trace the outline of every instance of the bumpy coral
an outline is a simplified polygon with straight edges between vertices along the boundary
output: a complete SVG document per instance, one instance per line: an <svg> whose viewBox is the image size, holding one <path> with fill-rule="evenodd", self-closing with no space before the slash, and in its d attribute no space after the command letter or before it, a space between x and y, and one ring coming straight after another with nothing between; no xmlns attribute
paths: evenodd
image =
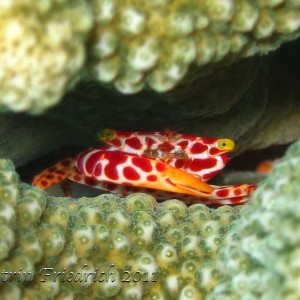
<svg viewBox="0 0 300 300"><path fill-rule="evenodd" d="M146 1L137 1L128 0L120 2L115 0L93 0L96 24L92 35L90 51L94 73L94 78L106 83L113 83L116 88L123 93L135 93L147 86L159 92L163 92L172 89L187 73L191 65L203 66L209 63L215 63L220 61L227 62L259 53L265 53L276 48L284 41L294 39L299 35L300 21L300 11L298 1L286 1L282 0L270 1L260 0L256 1L244 0L238 1L228 0L222 1L218 0L208 1L179 0L173 1L164 0Z"/></svg>
<svg viewBox="0 0 300 300"><path fill-rule="evenodd" d="M134 194L122 200L113 195L104 195L94 198L83 198L76 200L65 198L56 198L48 196L42 191L20 183L11 163L6 160L0 160L0 225L1 229L0 244L0 299L98 299L161 299L202 299L215 285L218 280L218 274L212 263L215 259L224 236L231 224L238 216L238 210L226 206L213 210L203 205L193 205L188 208L185 204L177 200L169 200L159 205L152 196L144 194Z"/></svg>
<svg viewBox="0 0 300 300"><path fill-rule="evenodd" d="M281 43L298 38L300 25L300 13L298 1L280 0L269 1L263 0L252 1L248 0L235 1L231 0L196 1L192 0L119 1L115 0L45 0L41 1L27 0L11 0L0 2L0 66L0 108L15 111L29 111L33 113L40 113L60 100L68 88L72 87L77 78L82 77L99 81L113 86L126 95L135 93L147 87L162 92L172 89L189 73L188 79L184 82L190 82L201 73L207 76L214 68L204 69L205 65L220 66L256 54L262 54L279 47ZM86 72L79 73L83 65ZM191 70L191 66L195 66L196 74ZM88 59L85 65L86 54Z"/></svg>
<svg viewBox="0 0 300 300"><path fill-rule="evenodd" d="M92 24L92 15L88 5L82 0L44 1L12 0L0 2L0 79L1 83L0 90L0 104L2 109L8 109L14 111L30 111L34 113L39 113L58 102L70 84L75 78L85 59L85 41Z"/></svg>
<svg viewBox="0 0 300 300"><path fill-rule="evenodd" d="M300 295L300 266L299 262L300 240L299 234L300 230L300 187L299 183L300 173L300 140L290 147L284 159L278 163L266 181L254 194L249 204L240 210L240 219L236 221L224 240L224 244L220 250L217 263L217 269L224 278L223 282L216 287L207 299L211 300L228 299L232 300L239 299L262 299L266 300L299 299Z"/></svg>

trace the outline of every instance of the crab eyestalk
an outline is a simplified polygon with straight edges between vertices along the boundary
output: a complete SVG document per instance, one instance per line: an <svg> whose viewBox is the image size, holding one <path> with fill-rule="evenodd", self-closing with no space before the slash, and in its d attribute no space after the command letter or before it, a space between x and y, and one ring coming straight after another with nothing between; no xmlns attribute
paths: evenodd
<svg viewBox="0 0 300 300"><path fill-rule="evenodd" d="M115 131L110 129L103 129L105 130L101 130L98 134L98 139L101 141L105 141L103 142L107 141L112 140L116 135Z"/></svg>
<svg viewBox="0 0 300 300"><path fill-rule="evenodd" d="M235 147L235 142L233 140L229 139L219 139L217 143L217 146L220 151L224 151L224 153L227 152L233 151Z"/></svg>

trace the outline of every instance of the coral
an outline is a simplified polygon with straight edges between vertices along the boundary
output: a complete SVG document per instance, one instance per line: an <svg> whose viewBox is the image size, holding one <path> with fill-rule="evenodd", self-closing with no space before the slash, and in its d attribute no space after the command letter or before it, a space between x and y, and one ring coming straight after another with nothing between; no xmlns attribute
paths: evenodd
<svg viewBox="0 0 300 300"><path fill-rule="evenodd" d="M218 284L207 299L211 300L226 299L258 299L271 300L288 299L299 299L300 295L300 275L299 255L300 239L299 235L300 227L299 223L300 207L299 200L300 188L299 184L300 168L300 140L289 148L285 157L276 165L268 178L255 192L249 204L240 210L240 218L236 220L231 229L227 234L220 249L216 265L219 272L223 277L223 281Z"/></svg>
<svg viewBox="0 0 300 300"><path fill-rule="evenodd" d="M124 199L111 195L76 199L50 197L40 190L21 183L9 160L0 159L0 258L1 280L0 297L4 299L38 299L42 297L49 299L65 299L69 297L95 299L102 297L116 299L206 299L210 300L227 299L298 299L300 294L299 285L299 212L300 140L290 147L285 157L275 166L270 175L254 194L247 205L235 208L226 206L214 209L198 204L189 207L177 200L169 200L158 204L152 196L144 194L134 194ZM131 282L122 282L128 275L127 271L131 272ZM141 281L146 279L146 272L150 277L147 283ZM13 271L17 274L6 273Z"/></svg>
<svg viewBox="0 0 300 300"><path fill-rule="evenodd" d="M89 49L90 64L94 78L103 82L112 84L121 92L127 94L135 93L148 86L158 92L164 92L170 90L180 82L188 72L190 66L203 66L220 62L227 63L259 53L266 53L277 48L282 42L294 39L299 36L300 20L299 2L295 1L250 1L246 0L238 1L227 0L199 1L187 0L165 1L145 1L137 2L128 0L121 2L114 0L92 0L95 12L95 23Z"/></svg>
<svg viewBox="0 0 300 300"><path fill-rule="evenodd" d="M182 82L186 85L200 76L201 80L209 80L209 75L215 72L221 66L227 66L234 62L255 54L264 54L279 47L283 42L296 39L299 35L300 19L299 5L297 1L283 1L217 0L202 2L190 0L162 1L150 1L82 0L45 0L41 1L27 0L1 1L0 6L1 27L0 67L0 104L1 110L26 111L36 114L41 113L58 102L79 78L99 81L114 87L122 93L131 94L149 88L159 92L170 90Z"/></svg>
<svg viewBox="0 0 300 300"><path fill-rule="evenodd" d="M234 220L239 216L237 209L225 206L218 209L211 209L199 204L188 207L178 200L171 200L158 204L152 196L144 194L134 194L123 200L113 195L103 195L93 198L84 198L76 199L50 197L40 190L20 183L10 161L2 159L0 163L0 264L1 274L0 299L7 299L97 299L160 299L203 299L218 281L218 275L212 263L215 259L224 236ZM121 282L127 279L131 282ZM13 276L10 272L17 272Z"/></svg>
<svg viewBox="0 0 300 300"><path fill-rule="evenodd" d="M85 60L85 42L89 31L92 25L92 15L88 5L82 0L45 1L14 0L0 2L0 37L1 41L0 50L0 79L1 83L0 92L0 104L2 109L8 109L12 111L29 111L33 113L39 113L58 102L67 89L76 77Z"/></svg>

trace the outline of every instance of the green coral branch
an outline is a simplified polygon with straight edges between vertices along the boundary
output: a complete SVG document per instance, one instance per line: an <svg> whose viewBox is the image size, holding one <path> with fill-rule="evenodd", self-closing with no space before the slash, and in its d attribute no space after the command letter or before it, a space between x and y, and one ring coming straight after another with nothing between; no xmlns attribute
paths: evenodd
<svg viewBox="0 0 300 300"><path fill-rule="evenodd" d="M266 53L279 47L283 42L295 39L299 36L300 20L299 1L285 0L276 0L272 1L258 0L254 1L246 0L205 1L183 0L170 1L162 0L136 2L131 0L121 1L111 0L75 1L67 0L61 1L51 0L41 1L22 0L0 2L0 36L1 40L0 51L0 78L1 82L0 95L0 108L15 111L28 111L32 113L40 113L57 103L78 78L83 67L88 78L113 86L122 93L131 94L149 88L159 92L170 90L182 82L189 72L191 65L200 67L197 72L206 66L218 63L227 64L252 55Z"/></svg>
<svg viewBox="0 0 300 300"><path fill-rule="evenodd" d="M220 250L217 261L218 270L224 277L223 282L217 285L207 300L229 299L262 299L267 300L296 299L300 298L300 267L299 262L300 240L299 234L300 230L300 187L299 183L300 171L300 140L289 148L285 157L275 167L267 179L254 194L249 204L241 209L239 218L228 233Z"/></svg>
<svg viewBox="0 0 300 300"><path fill-rule="evenodd" d="M300 140L290 147L286 155L274 168L270 175L253 195L249 203L242 207L234 207L223 206L217 209L211 209L203 205L196 204L189 207L177 200L169 200L158 204L152 196L144 194L134 194L124 199L119 198L114 195L102 195L95 198L87 198L75 199L50 197L40 190L21 183L9 160L0 160L0 260L1 280L0 297L4 299L70 299L68 297L94 299L104 298L117 299L244 299L298 299L300 295L299 284L300 267L298 263L300 242L299 233L299 212ZM97 268L107 275L112 274L113 281L91 276L90 281L79 280L84 272L93 273ZM151 275L149 282L143 282L139 277L139 273ZM21 268L24 275L14 275L8 283L11 274L5 272L18 272ZM129 272L136 277L130 277L131 282L121 282ZM79 271L79 278L75 283L75 276ZM62 276L53 272L65 272ZM47 277L45 268L50 268Z"/></svg>
<svg viewBox="0 0 300 300"><path fill-rule="evenodd" d="M158 204L153 197L145 194L134 194L123 200L113 195L104 195L94 198L83 198L76 200L68 198L57 198L48 196L39 189L31 187L20 182L11 162L6 160L0 160L0 224L1 229L0 244L0 299L68 299L72 297L76 299L101 299L162 299L203 299L218 281L218 275L212 263L215 259L224 236L231 224L239 215L237 209L225 206L215 210L199 204L188 207L178 200L171 200ZM100 271L113 274L106 280L105 275L100 276ZM90 276L86 282L84 272L98 273ZM13 276L2 272L21 272ZM57 275L53 272L65 272L64 275ZM84 277L74 277L78 272ZM121 282L127 279L131 282Z"/></svg>

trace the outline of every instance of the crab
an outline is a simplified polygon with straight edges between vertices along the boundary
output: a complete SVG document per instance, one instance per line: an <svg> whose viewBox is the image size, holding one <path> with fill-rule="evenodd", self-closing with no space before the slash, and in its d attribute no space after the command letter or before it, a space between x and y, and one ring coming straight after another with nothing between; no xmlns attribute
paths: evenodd
<svg viewBox="0 0 300 300"><path fill-rule="evenodd" d="M237 204L246 202L255 188L255 185L244 184L229 186L217 186L208 184L207 181L215 176L228 163L229 158L226 154L234 149L235 143L230 139L206 138L182 134L169 130L149 132L132 132L103 129L97 136L105 144L97 149L90 148L82 152L74 158L67 158L46 169L34 177L32 182L33 186L45 189L62 181L67 178L76 182L125 196L131 193L144 192L153 194L158 200L162 200L174 198L182 200L188 204L199 203L210 205Z"/></svg>

